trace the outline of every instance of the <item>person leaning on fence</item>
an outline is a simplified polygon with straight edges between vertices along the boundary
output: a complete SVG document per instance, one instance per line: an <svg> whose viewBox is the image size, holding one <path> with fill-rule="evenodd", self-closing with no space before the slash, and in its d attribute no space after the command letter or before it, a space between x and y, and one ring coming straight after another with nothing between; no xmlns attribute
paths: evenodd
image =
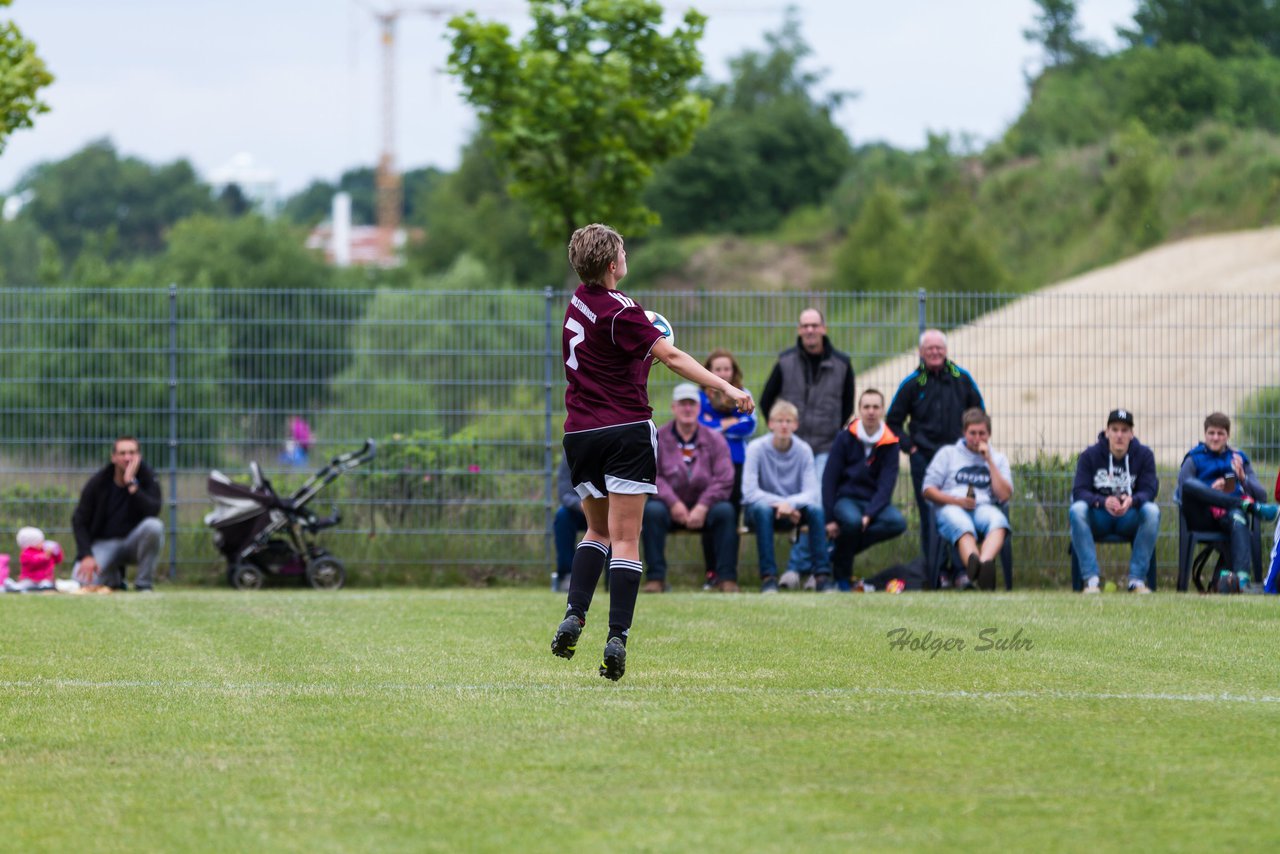
<svg viewBox="0 0 1280 854"><path fill-rule="evenodd" d="M928 534L924 526L929 515L923 491L925 473L938 451L956 442L963 435L962 414L970 408L986 409L983 398L972 375L948 359L947 338L939 329L929 329L921 334L919 342L919 365L900 384L894 395L885 418L886 424L899 438L902 451L908 455L912 480L921 526L921 550L927 552Z"/></svg>
<svg viewBox="0 0 1280 854"><path fill-rule="evenodd" d="M907 527L903 516L891 502L899 471L899 443L895 434L883 423L884 397L877 389L869 389L860 394L858 407L859 417L835 438L822 479L823 506L828 539L834 542L832 557L833 577L838 590L852 590L852 572L855 555L876 544L901 535Z"/></svg>
<svg viewBox="0 0 1280 854"><path fill-rule="evenodd" d="M660 593L667 589L665 545L668 532L676 528L700 532L705 561L713 567L714 576L713 587L723 592L737 592L737 563L738 541L736 513L729 499L733 488L734 472L729 449L723 435L699 424L700 389L692 383L680 383L674 389L672 401L673 420L657 430L657 494L649 498L645 505L641 538L647 573L643 591L650 593Z"/></svg>
<svg viewBox="0 0 1280 854"><path fill-rule="evenodd" d="M991 419L983 410L973 407L962 414L963 436L955 443L942 448L935 456L924 476L923 497L939 506L936 516L938 534L948 543L955 546L966 569L954 579L956 589L970 589L975 579L980 589L993 590L995 586L995 563L1011 528L1005 513L996 505L1009 501L1013 491L1011 469L1007 457L990 446Z"/></svg>
<svg viewBox="0 0 1280 854"><path fill-rule="evenodd" d="M1128 588L1130 592L1149 593L1146 577L1159 532L1160 510L1155 500L1159 489L1154 453L1134 436L1134 418L1129 410L1120 407L1108 415L1106 427L1095 444L1082 451L1077 461L1069 515L1069 530L1074 553L1079 563L1085 594L1099 593L1101 588L1095 540L1114 535L1132 541Z"/></svg>
<svg viewBox="0 0 1280 854"><path fill-rule="evenodd" d="M812 572L815 588L821 592L832 590L820 485L817 477L812 450L805 441L793 435L799 422L797 407L785 400L777 400L769 413L768 422L770 433L748 443L743 478L744 516L748 527L756 533L762 593L776 593L780 587L795 589L800 586L801 574ZM778 579L774 543L774 530L789 530L807 524L808 559L799 569L790 569Z"/></svg>
<svg viewBox="0 0 1280 854"><path fill-rule="evenodd" d="M817 479L821 480L832 442L853 414L855 402L855 375L849 356L833 347L829 338L823 314L812 306L799 313L797 344L781 353L762 391L761 410L768 414L779 399L785 399L796 409L799 425L794 433L812 449ZM804 572L810 564L809 543L802 538L793 548L788 562L788 573Z"/></svg>
<svg viewBox="0 0 1280 854"><path fill-rule="evenodd" d="M132 436L121 436L114 441L110 462L91 477L84 487L72 517L72 525L77 551L73 574L76 580L85 585L103 585L119 590L127 589L125 566L136 563L135 589L139 591L153 590L156 567L164 540L164 528L158 516L161 506L161 489L153 471L142 459L138 441Z"/></svg>
<svg viewBox="0 0 1280 854"><path fill-rule="evenodd" d="M553 520L553 529L556 554L556 591L567 592L569 588L573 557L579 532L587 531L587 521L582 508L582 499L574 488L567 459L562 459L557 474L557 492L560 502Z"/></svg>
<svg viewBox="0 0 1280 854"><path fill-rule="evenodd" d="M1219 531L1229 535L1229 554L1228 569L1236 575L1243 590L1249 584L1252 553L1249 519L1251 515L1267 520L1275 520L1278 505L1264 503L1267 494L1258 479L1247 456L1229 445L1230 418L1221 412L1213 412L1204 420L1204 439L1184 456L1179 473L1175 499L1180 505L1190 528L1197 531Z"/></svg>

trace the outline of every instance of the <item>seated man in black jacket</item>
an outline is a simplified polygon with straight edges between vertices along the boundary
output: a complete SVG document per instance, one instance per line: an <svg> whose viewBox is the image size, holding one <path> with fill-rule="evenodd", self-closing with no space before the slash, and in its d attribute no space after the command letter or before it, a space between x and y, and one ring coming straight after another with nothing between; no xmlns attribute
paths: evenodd
<svg viewBox="0 0 1280 854"><path fill-rule="evenodd" d="M82 584L104 585L117 589L127 589L123 568L129 563L137 563L135 589L148 592L153 587L155 570L164 538L164 527L158 517L161 505L161 490L153 471L143 462L137 440L129 435L115 439L110 463L93 475L86 484L71 520L76 543L76 561L73 574Z"/></svg>

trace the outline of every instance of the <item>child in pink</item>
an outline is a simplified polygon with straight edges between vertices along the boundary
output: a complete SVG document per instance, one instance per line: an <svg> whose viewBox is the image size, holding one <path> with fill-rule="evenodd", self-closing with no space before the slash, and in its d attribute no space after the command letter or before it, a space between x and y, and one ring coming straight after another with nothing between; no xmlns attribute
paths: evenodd
<svg viewBox="0 0 1280 854"><path fill-rule="evenodd" d="M31 587L52 587L54 583L54 570L56 565L62 561L64 556L61 547L54 541L46 540L42 531L33 527L24 527L17 533L17 541L22 550L19 557L20 570L19 583L28 582Z"/></svg>

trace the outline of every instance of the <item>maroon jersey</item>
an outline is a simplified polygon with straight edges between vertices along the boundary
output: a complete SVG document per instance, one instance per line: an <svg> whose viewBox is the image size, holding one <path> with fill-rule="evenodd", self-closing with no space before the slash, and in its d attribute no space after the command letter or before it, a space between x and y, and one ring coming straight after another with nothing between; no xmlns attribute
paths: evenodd
<svg viewBox="0 0 1280 854"><path fill-rule="evenodd" d="M562 349L568 386L565 397L567 415L564 431L574 432L645 421L653 417L647 395L647 378L652 363L651 348L663 336L646 317L643 308L620 291L582 283L575 292L566 311L562 339Z"/></svg>

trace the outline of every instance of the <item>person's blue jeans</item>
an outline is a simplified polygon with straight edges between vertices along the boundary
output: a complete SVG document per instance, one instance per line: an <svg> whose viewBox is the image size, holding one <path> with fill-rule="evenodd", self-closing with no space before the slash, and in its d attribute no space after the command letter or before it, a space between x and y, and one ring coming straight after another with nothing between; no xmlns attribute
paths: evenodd
<svg viewBox="0 0 1280 854"><path fill-rule="evenodd" d="M1069 508L1070 534L1074 553L1079 563L1081 579L1087 583L1088 579L1100 575L1095 541L1115 534L1133 543L1129 569L1129 581L1145 581L1159 532L1160 514L1158 505L1148 501L1140 507L1132 508L1122 516L1116 517L1103 508L1093 508L1083 501L1076 501Z"/></svg>
<svg viewBox="0 0 1280 854"><path fill-rule="evenodd" d="M802 573L807 572L811 562L810 553L810 543L803 538L795 543L790 553L787 569ZM817 482L821 484L826 463L829 457L829 453L826 452L814 455ZM824 554L823 563L827 563L828 559Z"/></svg>
<svg viewBox="0 0 1280 854"><path fill-rule="evenodd" d="M573 559L579 532L585 532L588 528L586 517L580 507L571 509L562 505L556 512L553 522L553 529L556 554L556 568L559 581L565 590L571 572Z"/></svg>
<svg viewBox="0 0 1280 854"><path fill-rule="evenodd" d="M854 559L856 555L878 543L900 536L906 529L906 520L893 504L886 507L872 519L866 530L862 529L863 510L861 505L852 498L844 497L837 500L833 509L834 521L840 524L840 532L836 540L832 556L833 578L851 580Z"/></svg>
<svg viewBox="0 0 1280 854"><path fill-rule="evenodd" d="M749 504L744 507L744 516L747 526L756 533L760 578L777 577L777 567L774 544L774 531L787 531L796 526L789 520L776 520L774 507L766 504ZM812 572L819 575L831 573L827 555L824 514L821 506L800 506L801 524L809 526L807 537L801 538L792 549L793 558L797 546L804 542L809 546L808 552L815 557L795 571L800 572ZM789 562L789 568L795 565Z"/></svg>
<svg viewBox="0 0 1280 854"><path fill-rule="evenodd" d="M1242 508L1242 497L1217 490L1196 479L1189 479L1181 487L1182 508L1191 529L1199 531L1220 531L1228 534L1230 541L1230 568L1232 572L1247 573L1251 572L1252 554L1252 537L1247 518ZM1214 518L1209 507L1220 507L1227 511L1222 517Z"/></svg>
<svg viewBox="0 0 1280 854"><path fill-rule="evenodd" d="M738 545L737 518L733 505L728 500L718 502L709 509L701 534L704 553L710 555L717 579L721 581L736 581ZM665 544L668 533L679 526L674 523L667 505L659 498L649 498L645 504L641 534L641 540L647 580L665 581L667 570Z"/></svg>

